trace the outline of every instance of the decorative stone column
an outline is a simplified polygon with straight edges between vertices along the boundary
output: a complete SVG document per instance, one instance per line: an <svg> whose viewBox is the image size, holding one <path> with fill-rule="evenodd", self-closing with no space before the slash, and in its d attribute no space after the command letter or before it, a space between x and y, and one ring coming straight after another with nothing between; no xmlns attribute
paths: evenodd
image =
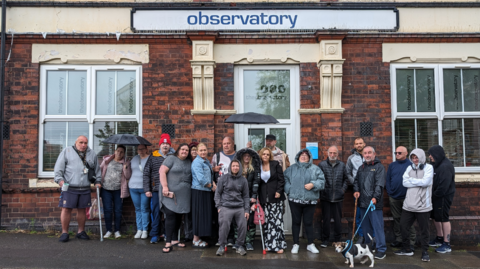
<svg viewBox="0 0 480 269"><path fill-rule="evenodd" d="M193 79L193 93L194 109L190 111L193 114L215 114L216 112L214 105L214 74L215 62L213 59L213 41L205 40L199 40L197 41L192 41L193 51L193 59L190 61L191 63Z"/></svg>
<svg viewBox="0 0 480 269"><path fill-rule="evenodd" d="M318 64L320 70L320 74L321 82L320 80L321 98L321 107L322 113L342 113L344 109L341 106L342 85L343 69L343 65L344 59L342 59L342 45L341 40L320 41L321 53L321 58Z"/></svg>

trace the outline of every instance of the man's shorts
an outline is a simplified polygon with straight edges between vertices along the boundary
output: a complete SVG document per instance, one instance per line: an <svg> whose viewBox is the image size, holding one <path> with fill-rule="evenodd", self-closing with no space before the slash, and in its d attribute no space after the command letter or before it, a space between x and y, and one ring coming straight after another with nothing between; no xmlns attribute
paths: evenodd
<svg viewBox="0 0 480 269"><path fill-rule="evenodd" d="M89 190L73 190L63 191L60 196L59 207L66 208L87 208L91 206L91 190L87 189Z"/></svg>
<svg viewBox="0 0 480 269"><path fill-rule="evenodd" d="M436 222L448 222L449 220L449 211L453 200L454 194L450 194L445 196L441 198L436 197L432 197L432 202L433 208L431 216L434 220Z"/></svg>

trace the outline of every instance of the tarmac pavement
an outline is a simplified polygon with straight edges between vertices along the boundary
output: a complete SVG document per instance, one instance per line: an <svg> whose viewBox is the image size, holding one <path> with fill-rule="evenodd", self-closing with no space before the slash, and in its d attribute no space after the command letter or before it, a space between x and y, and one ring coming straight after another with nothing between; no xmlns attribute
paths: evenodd
<svg viewBox="0 0 480 269"><path fill-rule="evenodd" d="M75 239L71 236L70 243L58 243L58 236L50 236L43 234L29 234L6 232L2 231L0 235L0 268L113 268L117 269L126 268L182 268L209 269L220 268L224 269L249 268L348 268L342 255L334 252L333 247L321 248L316 241L320 254L312 254L306 250L306 241L301 241L299 254L290 254L292 244L291 237L287 237L288 249L284 254L269 253L262 255L261 244L260 240L256 240L254 246L256 251L249 251L246 256L241 256L230 248L224 256L218 258L215 254L217 247L211 247L207 249L194 249L189 242L186 248L174 248L172 252L167 254L162 253L163 242L153 245L148 240L134 239L130 237L119 239L105 239L103 243L97 239L86 241ZM480 247L473 247L465 248L453 246L453 253L441 254L430 252L431 262L421 262L421 250L417 248L413 257L399 256L394 255L392 247L388 249L385 260L375 260L375 268L401 269L432 268L430 269L480 268ZM368 268L370 261L363 265L356 261L355 268Z"/></svg>

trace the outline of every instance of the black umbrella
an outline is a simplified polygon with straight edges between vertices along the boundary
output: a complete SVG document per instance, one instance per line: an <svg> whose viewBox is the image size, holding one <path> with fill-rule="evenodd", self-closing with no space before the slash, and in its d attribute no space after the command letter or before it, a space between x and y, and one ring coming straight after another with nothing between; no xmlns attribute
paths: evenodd
<svg viewBox="0 0 480 269"><path fill-rule="evenodd" d="M119 144L127 146L135 146L142 145L151 146L152 144L144 138L143 137L130 134L115 134L102 141L102 143L109 144Z"/></svg>
<svg viewBox="0 0 480 269"><path fill-rule="evenodd" d="M251 112L247 112L249 113L241 113L232 115L224 121L227 123L248 124L275 124L280 122L272 116L271 115L267 115Z"/></svg>

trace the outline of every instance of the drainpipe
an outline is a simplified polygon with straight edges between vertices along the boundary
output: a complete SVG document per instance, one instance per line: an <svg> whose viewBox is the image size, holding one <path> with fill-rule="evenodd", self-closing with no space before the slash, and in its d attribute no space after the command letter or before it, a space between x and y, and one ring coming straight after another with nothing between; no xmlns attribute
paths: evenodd
<svg viewBox="0 0 480 269"><path fill-rule="evenodd" d="M1 49L0 62L0 227L1 229L2 217L2 195L3 189L2 185L3 177L3 142L4 120L4 94L5 86L4 88L5 80L5 44L6 34L5 30L6 26L6 0L2 0L2 10L1 33L1 44L0 51Z"/></svg>

